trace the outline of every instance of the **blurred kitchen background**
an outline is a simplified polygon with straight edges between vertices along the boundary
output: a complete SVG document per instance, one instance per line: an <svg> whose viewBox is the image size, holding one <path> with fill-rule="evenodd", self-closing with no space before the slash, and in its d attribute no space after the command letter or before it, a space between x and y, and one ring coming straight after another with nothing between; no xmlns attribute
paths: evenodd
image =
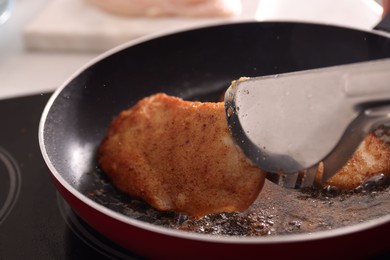
<svg viewBox="0 0 390 260"><path fill-rule="evenodd" d="M84 0L12 0L9 18L5 21L0 20L0 99L53 91L75 72L100 54L118 45L137 38L157 33L203 25L231 21L249 20L266 21L292 21L321 23L348 27L365 30L371 30L381 19L382 12L381 1L365 0L241 0L241 10L236 10L237 14L227 17L199 17L177 16L173 17L127 16L121 16L110 13Z"/></svg>

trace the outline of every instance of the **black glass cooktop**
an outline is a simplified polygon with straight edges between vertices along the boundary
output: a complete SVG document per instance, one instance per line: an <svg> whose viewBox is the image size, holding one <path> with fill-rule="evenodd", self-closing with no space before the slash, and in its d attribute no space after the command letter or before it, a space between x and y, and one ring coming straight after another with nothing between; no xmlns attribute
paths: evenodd
<svg viewBox="0 0 390 260"><path fill-rule="evenodd" d="M66 203L57 192L41 155L38 142L38 127L41 114L50 94L46 94L0 100L0 235L0 259L134 259L139 258L112 243L97 233L73 213Z"/></svg>

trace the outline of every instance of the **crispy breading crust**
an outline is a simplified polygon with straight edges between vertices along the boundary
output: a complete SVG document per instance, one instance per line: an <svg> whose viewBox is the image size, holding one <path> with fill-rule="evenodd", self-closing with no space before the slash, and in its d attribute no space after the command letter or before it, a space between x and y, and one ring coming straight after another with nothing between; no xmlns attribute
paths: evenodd
<svg viewBox="0 0 390 260"><path fill-rule="evenodd" d="M101 167L118 189L133 196L141 198L155 208L164 211L173 211L180 212L197 217L212 213L242 211L246 210L256 198L261 190L265 180L265 173L252 164L234 142L230 135L226 121L223 102L208 103L184 101L178 98L159 93L143 99L130 109L122 112L113 121L99 149L99 162Z"/></svg>
<svg viewBox="0 0 390 260"><path fill-rule="evenodd" d="M344 190L354 189L363 183L367 179L375 175L382 173L386 175L390 175L390 149L388 145L373 133L370 133L363 141L348 162L331 178L324 184L337 187ZM320 166L319 172L320 176L322 170Z"/></svg>

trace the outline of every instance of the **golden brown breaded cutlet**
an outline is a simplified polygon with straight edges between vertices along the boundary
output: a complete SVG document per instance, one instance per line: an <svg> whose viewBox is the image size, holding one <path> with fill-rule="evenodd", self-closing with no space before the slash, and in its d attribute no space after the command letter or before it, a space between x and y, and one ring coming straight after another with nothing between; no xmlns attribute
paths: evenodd
<svg viewBox="0 0 390 260"><path fill-rule="evenodd" d="M363 141L350 159L333 177L326 181L326 185L336 186L341 189L346 190L353 189L361 185L364 181L373 176L382 173L386 175L390 175L390 147L382 140L373 133L370 133Z"/></svg>
<svg viewBox="0 0 390 260"><path fill-rule="evenodd" d="M105 138L99 148L99 165L119 190L128 194L142 199L158 210L180 212L197 217L213 213L243 211L247 209L257 197L264 183L266 173L259 169L247 159L239 147L234 143L227 126L223 102L212 103L192 102L160 93L142 99L133 107L120 113L113 121ZM325 183L345 190L356 188L368 178L379 173L390 175L390 147L383 141L372 133L366 137L352 157L340 171ZM318 173L321 175L321 166Z"/></svg>
<svg viewBox="0 0 390 260"><path fill-rule="evenodd" d="M133 107L120 113L113 121L99 149L99 162L101 167L118 189L128 194L142 199L158 210L182 212L188 215L198 217L213 213L243 211L247 209L257 197L265 181L265 173L252 164L234 142L230 134L226 120L223 102L211 103L184 101L178 98L159 93L143 99Z"/></svg>

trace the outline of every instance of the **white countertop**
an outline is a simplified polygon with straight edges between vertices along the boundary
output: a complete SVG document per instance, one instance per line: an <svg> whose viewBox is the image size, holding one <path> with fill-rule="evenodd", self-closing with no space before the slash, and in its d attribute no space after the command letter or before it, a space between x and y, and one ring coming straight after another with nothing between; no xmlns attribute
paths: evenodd
<svg viewBox="0 0 390 260"><path fill-rule="evenodd" d="M49 8L54 8L53 5L63 3L71 0L14 0L15 4L10 19L5 23L0 25L0 99L19 96L53 91L81 67L104 51L107 45L89 49L85 47L86 41L91 39L87 37L77 37L77 43L60 20L66 18L66 12L63 12L61 17L54 17L51 26L51 33L58 29L57 37L62 41L64 39L69 40L69 49L48 47L40 46L33 48L31 42L25 41L26 28L34 33L42 33L36 25L42 22L42 17ZM255 19L261 21L271 21L275 20L290 21L301 21L345 26L365 30L370 30L380 21L381 7L373 0L250 0L243 0L244 8L243 15L233 19ZM160 30L172 30L173 26L169 28L167 21L163 28L154 27L153 31L149 30L140 31L138 26L137 36L128 34L128 38L114 38L124 41L137 37ZM94 15L94 22L110 23L109 15L102 13L97 14L95 10L90 12ZM88 29L89 22L88 17L83 17L82 22L78 28ZM101 33L95 28L95 37L113 37L113 35ZM208 20L197 20L194 24L205 24ZM184 25L180 21L181 27L193 24L187 21ZM120 22L125 24L126 20L120 17ZM80 39L83 41L82 45L76 45ZM113 24L117 23L118 18L113 18ZM145 22L141 23L138 20L138 25L146 24ZM48 35L42 35L42 39ZM114 44L112 40L108 43Z"/></svg>

